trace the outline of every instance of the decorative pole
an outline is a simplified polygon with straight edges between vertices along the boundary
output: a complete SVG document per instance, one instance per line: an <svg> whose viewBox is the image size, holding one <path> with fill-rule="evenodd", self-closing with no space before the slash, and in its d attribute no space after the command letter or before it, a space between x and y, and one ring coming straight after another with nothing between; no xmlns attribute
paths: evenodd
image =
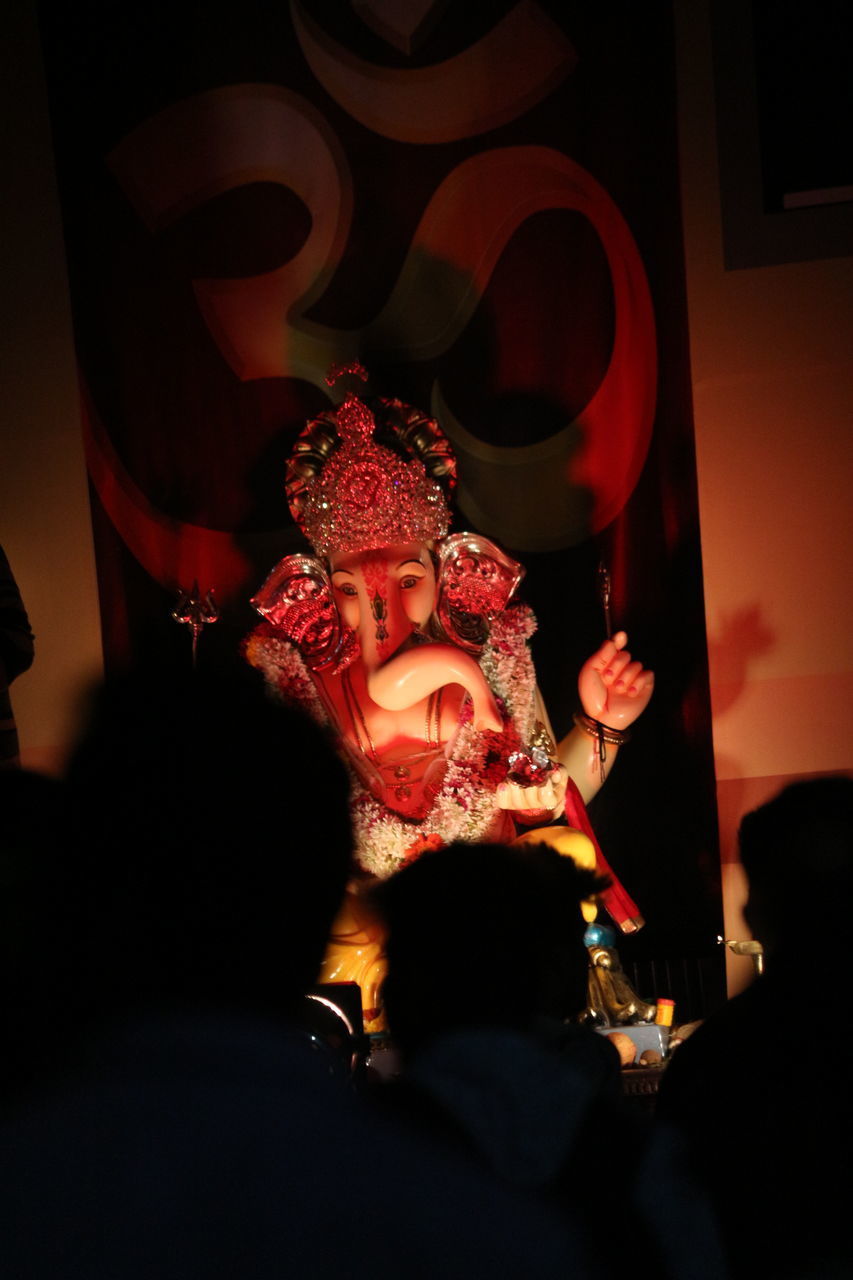
<svg viewBox="0 0 853 1280"><path fill-rule="evenodd" d="M197 580L194 580L190 591L181 590L177 604L170 614L176 622L189 626L192 638L192 667L196 669L198 639L205 626L217 622L220 615L213 598L213 589L209 590L202 600Z"/></svg>
<svg viewBox="0 0 853 1280"><path fill-rule="evenodd" d="M605 631L607 639L613 635L610 604L611 600L611 579L603 559L599 562L598 571L598 586L599 598L605 615Z"/></svg>

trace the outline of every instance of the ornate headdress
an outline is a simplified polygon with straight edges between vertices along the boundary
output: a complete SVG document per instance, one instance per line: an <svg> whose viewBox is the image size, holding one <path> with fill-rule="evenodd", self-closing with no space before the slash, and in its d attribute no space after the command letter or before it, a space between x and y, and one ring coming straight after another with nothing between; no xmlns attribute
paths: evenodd
<svg viewBox="0 0 853 1280"><path fill-rule="evenodd" d="M443 538L450 524L450 514L440 478L450 491L455 483L455 461L448 442L435 421L399 400L378 400L382 429L406 457L373 439L378 426L371 408L350 392L336 411L329 411L310 421L297 440L287 468L286 491L292 515L319 556L333 551L350 553L398 543L421 542ZM355 373L364 380L367 374L359 364L332 368L326 380L330 385L343 373Z"/></svg>

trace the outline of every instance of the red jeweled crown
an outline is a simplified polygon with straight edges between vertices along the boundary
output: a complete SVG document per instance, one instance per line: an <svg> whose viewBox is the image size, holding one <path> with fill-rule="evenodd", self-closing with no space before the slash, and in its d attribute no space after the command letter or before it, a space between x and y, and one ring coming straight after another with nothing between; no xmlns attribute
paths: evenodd
<svg viewBox="0 0 853 1280"><path fill-rule="evenodd" d="M397 400L379 400L388 428L409 459L374 441L376 421L367 404L350 392L336 411L324 413L309 423L298 439L287 467L286 490L291 513L319 556L335 552L351 553L400 543L425 542L442 538L450 525L450 513L438 476L450 487L455 483L455 462L446 438L433 420ZM345 371L367 377L360 365L330 371L329 383Z"/></svg>

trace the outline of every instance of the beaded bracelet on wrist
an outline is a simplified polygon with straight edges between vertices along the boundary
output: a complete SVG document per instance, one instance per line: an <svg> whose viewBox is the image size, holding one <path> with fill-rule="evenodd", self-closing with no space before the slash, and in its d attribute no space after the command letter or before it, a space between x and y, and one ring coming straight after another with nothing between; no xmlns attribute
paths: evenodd
<svg viewBox="0 0 853 1280"><path fill-rule="evenodd" d="M630 731L616 729L601 722L596 719L578 711L573 717L575 725L596 740L600 775L602 783L606 777L606 761L607 757L606 744L621 746L630 739Z"/></svg>

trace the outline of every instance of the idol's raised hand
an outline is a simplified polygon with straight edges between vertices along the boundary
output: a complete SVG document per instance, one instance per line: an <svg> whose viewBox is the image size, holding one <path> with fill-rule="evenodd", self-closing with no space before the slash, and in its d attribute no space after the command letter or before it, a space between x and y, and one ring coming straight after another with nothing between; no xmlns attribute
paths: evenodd
<svg viewBox="0 0 853 1280"><path fill-rule="evenodd" d="M642 663L633 659L627 648L627 634L620 630L583 664L579 677L579 692L584 711L589 716L614 729L623 730L632 724L647 706L653 692L654 677L652 672L643 668Z"/></svg>

